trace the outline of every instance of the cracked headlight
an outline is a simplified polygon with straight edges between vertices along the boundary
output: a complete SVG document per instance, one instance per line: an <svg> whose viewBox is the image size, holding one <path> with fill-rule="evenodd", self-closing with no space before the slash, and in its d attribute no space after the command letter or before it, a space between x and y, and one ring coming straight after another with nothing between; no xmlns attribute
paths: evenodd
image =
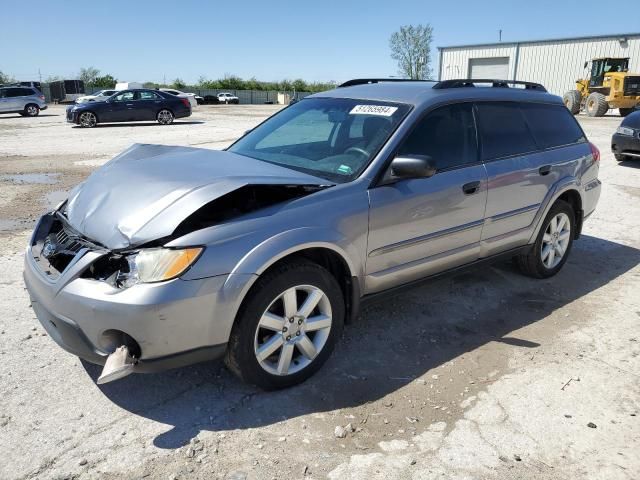
<svg viewBox="0 0 640 480"><path fill-rule="evenodd" d="M166 281L177 277L184 273L188 268L194 264L204 249L199 247L177 249L157 248L143 249L133 254L124 257L128 266L128 271L120 270L117 275L116 284L121 287L127 288L139 283L148 283Z"/></svg>

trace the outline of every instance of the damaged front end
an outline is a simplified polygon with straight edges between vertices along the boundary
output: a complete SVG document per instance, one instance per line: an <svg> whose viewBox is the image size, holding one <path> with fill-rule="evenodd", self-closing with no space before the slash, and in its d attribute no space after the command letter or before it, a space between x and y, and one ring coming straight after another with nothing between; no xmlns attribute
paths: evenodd
<svg viewBox="0 0 640 480"><path fill-rule="evenodd" d="M216 244L207 234L183 246L171 243L194 232L224 224L273 215L289 203L332 186L322 179L225 152L215 152L189 148L139 145L133 147L99 169L71 192L67 201L40 219L28 249L26 281L36 313L52 338L67 350L93 362L105 365L99 383L111 381L142 369L162 356L200 345L207 353L224 351L224 338L215 337L205 347L200 343L210 332L210 312L216 308L225 308L224 299L217 303L217 293L225 280L220 276L204 276L193 282L177 281L200 259L207 248L214 249ZM185 307L193 325L183 332L182 326ZM206 354L199 351L192 354L199 358Z"/></svg>

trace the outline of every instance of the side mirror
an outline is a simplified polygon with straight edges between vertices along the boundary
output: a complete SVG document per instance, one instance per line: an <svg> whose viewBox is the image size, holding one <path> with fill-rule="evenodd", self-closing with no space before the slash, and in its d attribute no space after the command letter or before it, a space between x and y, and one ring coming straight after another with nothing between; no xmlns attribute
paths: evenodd
<svg viewBox="0 0 640 480"><path fill-rule="evenodd" d="M389 181L384 183L391 183L395 181L403 179L428 178L434 175L436 171L433 160L430 156L422 155L409 155L407 156L398 156L393 159L390 166L388 174L386 176Z"/></svg>

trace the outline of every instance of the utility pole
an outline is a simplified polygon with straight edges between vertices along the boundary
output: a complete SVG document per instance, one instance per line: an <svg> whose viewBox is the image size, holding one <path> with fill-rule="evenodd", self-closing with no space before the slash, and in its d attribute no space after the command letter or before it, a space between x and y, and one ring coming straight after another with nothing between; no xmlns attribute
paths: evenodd
<svg viewBox="0 0 640 480"><path fill-rule="evenodd" d="M502 40L502 29L500 29L499 32L499 42L503 41Z"/></svg>
<svg viewBox="0 0 640 480"><path fill-rule="evenodd" d="M40 67L38 70L39 80L41 84L42 81L42 77Z"/></svg>

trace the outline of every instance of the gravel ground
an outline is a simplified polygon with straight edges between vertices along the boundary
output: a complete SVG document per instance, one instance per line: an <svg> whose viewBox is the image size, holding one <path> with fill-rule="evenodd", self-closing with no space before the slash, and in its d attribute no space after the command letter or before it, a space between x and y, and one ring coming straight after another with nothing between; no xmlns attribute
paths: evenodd
<svg viewBox="0 0 640 480"><path fill-rule="evenodd" d="M0 116L0 306L0 479L116 478L279 479L325 478L334 479L640 479L640 330L640 266L640 162L617 163L609 151L609 140L620 118L579 118L589 137L601 150L602 198L562 272L550 280L535 280L519 275L509 262L440 279L364 311L358 321L348 327L335 353L318 375L298 388L268 394L240 383L216 361L155 375L136 375L102 387L94 384L100 370L62 351L45 334L31 310L21 277L23 248L34 219L91 170L132 143L163 143L220 148L279 108L275 106L201 106L189 120L167 128L149 124L80 130L64 123L62 108L53 106L38 119Z"/></svg>

